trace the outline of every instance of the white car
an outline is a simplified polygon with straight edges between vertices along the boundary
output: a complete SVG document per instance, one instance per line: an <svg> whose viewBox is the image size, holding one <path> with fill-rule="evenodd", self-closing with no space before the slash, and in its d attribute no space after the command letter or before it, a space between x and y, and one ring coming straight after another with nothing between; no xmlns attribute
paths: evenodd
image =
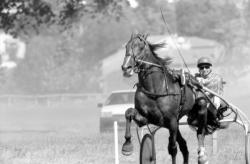
<svg viewBox="0 0 250 164"><path fill-rule="evenodd" d="M117 121L119 127L124 127L125 123L125 111L129 108L134 108L134 100L135 90L119 90L117 91L113 91L109 96L105 102L104 104L100 103L97 106L101 108L100 125L100 132L108 131L113 129L113 125L114 121Z"/></svg>

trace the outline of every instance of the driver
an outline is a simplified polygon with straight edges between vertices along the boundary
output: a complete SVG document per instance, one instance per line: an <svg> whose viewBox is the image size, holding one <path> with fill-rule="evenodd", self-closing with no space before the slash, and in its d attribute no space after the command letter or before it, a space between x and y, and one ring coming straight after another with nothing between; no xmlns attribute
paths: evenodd
<svg viewBox="0 0 250 164"><path fill-rule="evenodd" d="M197 60L197 65L199 72L200 73L195 74L195 78L199 81L201 85L221 95L223 94L223 80L221 76L213 72L212 71L212 63L210 59L206 57L202 57ZM219 108L221 104L221 101L219 97L215 96L210 93L206 92L207 96L211 99L216 109L212 108L212 113L214 118L217 119L217 111ZM203 96L205 95L198 95L198 97Z"/></svg>

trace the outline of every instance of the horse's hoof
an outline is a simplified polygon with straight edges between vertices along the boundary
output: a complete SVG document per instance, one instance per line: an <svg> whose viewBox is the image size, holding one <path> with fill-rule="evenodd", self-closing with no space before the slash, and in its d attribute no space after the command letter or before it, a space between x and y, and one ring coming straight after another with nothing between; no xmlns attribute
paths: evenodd
<svg viewBox="0 0 250 164"><path fill-rule="evenodd" d="M123 144L122 149L122 154L126 156L128 156L132 154L133 150L133 143L132 145L131 141L127 141Z"/></svg>
<svg viewBox="0 0 250 164"><path fill-rule="evenodd" d="M208 164L209 162L206 155L205 155L198 157L198 164Z"/></svg>

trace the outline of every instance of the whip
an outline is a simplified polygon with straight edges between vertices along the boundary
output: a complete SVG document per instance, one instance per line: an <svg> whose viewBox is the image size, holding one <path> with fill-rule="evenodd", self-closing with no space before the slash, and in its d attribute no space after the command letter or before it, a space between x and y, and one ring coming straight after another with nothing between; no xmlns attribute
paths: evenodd
<svg viewBox="0 0 250 164"><path fill-rule="evenodd" d="M177 45L175 41L172 37L171 35L171 31L170 28L169 28L167 23L165 19L161 8L160 9L162 18L165 25L166 25L167 31L169 34L171 38L174 42L175 48L176 46L177 51L183 62L189 73L191 74L191 73L187 65L183 56L182 55L180 50Z"/></svg>

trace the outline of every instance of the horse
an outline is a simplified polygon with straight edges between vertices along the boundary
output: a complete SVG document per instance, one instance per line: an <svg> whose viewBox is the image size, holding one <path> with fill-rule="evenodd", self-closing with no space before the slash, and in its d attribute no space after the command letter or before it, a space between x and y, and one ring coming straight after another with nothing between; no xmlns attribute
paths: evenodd
<svg viewBox="0 0 250 164"><path fill-rule="evenodd" d="M147 35L143 34L132 34L130 39L126 45L126 50L124 60L122 66L123 76L127 77L131 77L134 73L138 73L138 81L134 99L135 104L134 108L130 108L126 110L125 115L126 120L125 141L122 147L122 153L125 155L130 155L134 149L131 140L131 134L130 129L132 120L140 127L148 124L152 124L161 127L167 128L169 131L169 138L168 151L172 159L172 164L176 164L177 146L177 142L183 157L183 163L188 164L189 158L189 153L186 141L183 137L179 129L178 121L184 116L188 116L188 124L196 127L198 143L198 164L206 164L208 160L205 150L204 141L205 137L208 133L207 129L209 115L208 108L208 103L209 103L205 97L197 98L194 88L190 85L186 85L182 86L172 71L169 66L172 61L171 57L162 58L157 55L156 50L163 47L164 43L153 44L147 41ZM181 92L184 88L185 92Z"/></svg>

